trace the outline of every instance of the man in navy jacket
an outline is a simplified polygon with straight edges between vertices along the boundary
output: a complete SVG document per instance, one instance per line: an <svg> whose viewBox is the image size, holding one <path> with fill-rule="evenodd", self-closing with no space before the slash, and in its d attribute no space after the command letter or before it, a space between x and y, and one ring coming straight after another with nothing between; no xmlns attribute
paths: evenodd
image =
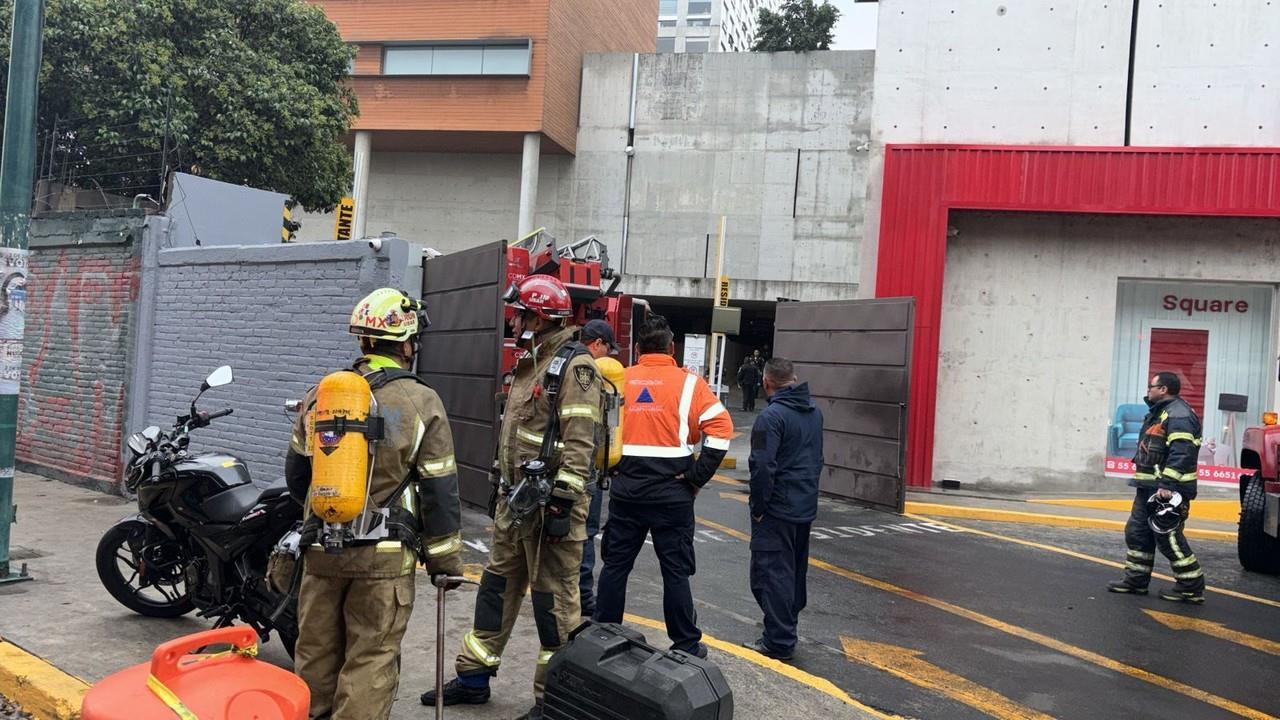
<svg viewBox="0 0 1280 720"><path fill-rule="evenodd" d="M798 383L791 361L776 356L765 364L763 382L769 405L754 422L751 435L749 508L752 520L750 582L753 593L765 616L763 637L743 645L774 659L788 660L795 654L798 614L806 606L806 577L810 527L817 514L819 477L823 467L823 416L810 397L808 383Z"/></svg>

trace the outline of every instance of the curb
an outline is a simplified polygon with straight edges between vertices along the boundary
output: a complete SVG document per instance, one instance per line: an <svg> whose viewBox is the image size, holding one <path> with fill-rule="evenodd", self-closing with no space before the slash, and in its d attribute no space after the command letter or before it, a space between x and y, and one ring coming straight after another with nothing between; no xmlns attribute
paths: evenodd
<svg viewBox="0 0 1280 720"><path fill-rule="evenodd" d="M13 643L0 639L0 693L18 705L39 720L79 720L82 701L91 686L85 681L66 673L50 663L24 650Z"/></svg>
<svg viewBox="0 0 1280 720"><path fill-rule="evenodd" d="M928 516L1016 523L1075 528L1112 530L1123 532L1125 525L1123 521L1086 517L1067 516L976 507L907 501L903 512ZM1190 528L1185 528L1184 533L1188 538L1229 542L1236 542L1236 532Z"/></svg>

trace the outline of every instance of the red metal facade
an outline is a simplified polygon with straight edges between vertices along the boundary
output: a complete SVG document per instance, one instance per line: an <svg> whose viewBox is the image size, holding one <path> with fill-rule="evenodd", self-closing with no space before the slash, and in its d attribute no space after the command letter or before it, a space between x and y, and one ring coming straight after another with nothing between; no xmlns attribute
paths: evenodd
<svg viewBox="0 0 1280 720"><path fill-rule="evenodd" d="M931 486L939 341L947 220L951 209L1122 214L1280 217L1280 148L1145 148L921 145L887 145L885 158L876 288L877 297L916 297L915 331L909 409L907 484L914 487Z"/></svg>

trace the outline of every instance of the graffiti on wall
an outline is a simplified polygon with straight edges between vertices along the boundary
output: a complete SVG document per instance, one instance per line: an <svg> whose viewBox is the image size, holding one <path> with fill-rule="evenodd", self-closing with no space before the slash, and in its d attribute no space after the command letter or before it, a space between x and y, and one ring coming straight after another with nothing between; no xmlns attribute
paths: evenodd
<svg viewBox="0 0 1280 720"><path fill-rule="evenodd" d="M121 470L121 441L126 414L125 401L129 370L129 333L131 313L138 296L139 261L127 245L117 246L52 249L35 253L30 258L30 282L26 287L26 370L22 380L17 453L20 461L58 470L73 476L111 483L119 482Z"/></svg>

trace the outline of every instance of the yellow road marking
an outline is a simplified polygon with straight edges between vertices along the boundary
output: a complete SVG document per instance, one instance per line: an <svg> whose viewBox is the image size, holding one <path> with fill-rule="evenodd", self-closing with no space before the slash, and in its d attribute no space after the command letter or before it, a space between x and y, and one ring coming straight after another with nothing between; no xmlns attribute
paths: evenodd
<svg viewBox="0 0 1280 720"><path fill-rule="evenodd" d="M1146 609L1142 611L1164 626L1174 630L1196 632L1274 655L1280 655L1280 643L1229 629L1224 624L1193 617Z"/></svg>
<svg viewBox="0 0 1280 720"><path fill-rule="evenodd" d="M904 515L915 520L932 522L968 533L1047 551L1119 569L1124 569L1124 564L1071 550L972 528L913 514ZM1263 598L1224 588L1208 586L1207 591L1280 609L1280 601ZM1159 573L1153 573L1152 577L1175 583L1174 577Z"/></svg>
<svg viewBox="0 0 1280 720"><path fill-rule="evenodd" d="M745 484L721 474L714 474L711 480L724 484L741 487Z"/></svg>
<svg viewBox="0 0 1280 720"><path fill-rule="evenodd" d="M809 565L867 586L917 602L1076 658L1232 712L1243 717L1259 720L1274 720L1272 716L1222 697L1176 682L1147 671L1033 631L1013 625L942 600L931 597L810 557ZM699 517L699 523L741 539L750 540L744 533Z"/></svg>
<svg viewBox="0 0 1280 720"><path fill-rule="evenodd" d="M733 500L745 503L749 503L749 497L739 493L719 492L718 494L721 498Z"/></svg>
<svg viewBox="0 0 1280 720"><path fill-rule="evenodd" d="M944 517L990 521L1034 524L1048 526L1113 530L1123 532L1125 525L1124 521L1094 518L1066 516L978 507L907 501L905 505L905 513L928 515L932 517ZM1236 542L1236 532L1189 528L1183 530L1188 538L1232 542Z"/></svg>
<svg viewBox="0 0 1280 720"><path fill-rule="evenodd" d="M1240 506L1238 500L1208 500L1196 499L1192 505L1192 522L1199 519L1221 522L1234 523L1239 520ZM1033 503L1070 507L1080 507L1119 512L1127 515L1130 511L1133 500L1129 499L1051 499L1029 501Z"/></svg>
<svg viewBox="0 0 1280 720"><path fill-rule="evenodd" d="M922 659L923 652L908 648L840 636L846 656L849 660L871 666L918 686L958 701L1000 720L1053 720L1052 717L1021 705L998 693L945 670Z"/></svg>
<svg viewBox="0 0 1280 720"><path fill-rule="evenodd" d="M859 709L882 720L903 720L900 716L885 713L860 702L825 678L813 675L800 669L749 650L736 644L724 641L704 634L701 641L709 646L784 676ZM663 631L667 628L663 622L627 613L623 618L630 623Z"/></svg>
<svg viewBox="0 0 1280 720"><path fill-rule="evenodd" d="M731 439L736 439L742 436L745 433L742 431L736 431L731 435Z"/></svg>
<svg viewBox="0 0 1280 720"><path fill-rule="evenodd" d="M90 687L88 683L66 673L55 666L11 643L0 640L0 693L36 717L51 720L70 720L80 717L81 704Z"/></svg>

